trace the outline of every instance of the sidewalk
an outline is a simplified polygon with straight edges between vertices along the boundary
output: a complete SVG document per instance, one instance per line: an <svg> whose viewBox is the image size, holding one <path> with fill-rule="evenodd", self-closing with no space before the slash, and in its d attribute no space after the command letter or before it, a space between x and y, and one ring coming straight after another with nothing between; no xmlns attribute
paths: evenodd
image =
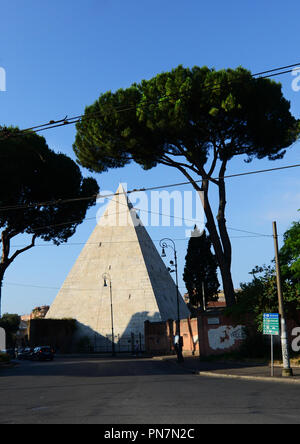
<svg viewBox="0 0 300 444"><path fill-rule="evenodd" d="M272 381L290 383L296 383L300 384L300 367L293 367L293 377L282 377L281 373L282 371L282 367L274 367L274 377L271 377L271 367L265 364L258 364L240 363L232 361L223 361L205 362L200 360L199 357L185 357L183 363L177 363L176 356L169 356L164 359L172 364L177 365L189 372L201 376L241 379L253 380Z"/></svg>

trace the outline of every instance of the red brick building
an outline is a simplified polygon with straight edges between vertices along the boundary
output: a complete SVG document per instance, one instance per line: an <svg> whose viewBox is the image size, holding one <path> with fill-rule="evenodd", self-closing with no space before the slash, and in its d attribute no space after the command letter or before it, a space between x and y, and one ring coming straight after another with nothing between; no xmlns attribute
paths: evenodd
<svg viewBox="0 0 300 444"><path fill-rule="evenodd" d="M242 343L245 337L244 328L242 325L233 325L232 321L228 318L219 310L211 310L199 314L197 318L181 320L180 327L180 331L183 342L183 353L187 355L190 354L201 356L218 355L238 349ZM176 322L172 320L165 322L145 322L145 347L147 352L159 354L168 354L174 352L174 338L176 330Z"/></svg>

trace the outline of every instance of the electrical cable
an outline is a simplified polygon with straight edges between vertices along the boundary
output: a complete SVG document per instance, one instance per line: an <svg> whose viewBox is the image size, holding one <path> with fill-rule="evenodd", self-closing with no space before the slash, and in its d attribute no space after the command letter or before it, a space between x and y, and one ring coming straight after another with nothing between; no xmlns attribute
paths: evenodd
<svg viewBox="0 0 300 444"><path fill-rule="evenodd" d="M100 194L82 198L77 198L61 199L53 201L43 202L31 204L15 205L14 207L13 205L4 207L0 207L0 212L12 211L24 209L40 207L49 206L53 206L66 203L70 203L85 200L102 199L106 199L110 197L119 195L119 193L111 193L113 194L102 195ZM216 178L207 178L207 180L215 180L232 178L264 173L277 171L299 167L300 167L300 164L294 164L285 166L247 172L243 173L239 173ZM172 188L178 186L182 186L189 185L192 183L188 181L184 182L162 185L157 186L131 190L127 191L127 194L142 192L151 191L168 188ZM203 181L203 179L193 181L196 183L199 183ZM299 142L297 141L291 146Z"/></svg>
<svg viewBox="0 0 300 444"><path fill-rule="evenodd" d="M64 119L56 120L51 120L47 123L42 124L33 126L19 131L18 134L7 134L4 138L18 135L32 131L38 132L80 122L82 118L88 119L92 118L100 113L100 111L89 114L88 116L84 114L68 118L67 115ZM275 68L258 73L252 74L253 78L263 79L293 72L298 69L300 70L300 63L288 65L283 67ZM113 112L122 112L131 110L136 108L136 105L123 108L113 108ZM212 87L208 85L204 86L203 90L209 89L212 91L217 89L221 87L221 83L220 85L215 85ZM170 99L170 96L162 96L159 101L167 99ZM288 68L293 68L284 71L283 70ZM237 80L235 80L230 83L237 82ZM157 102L151 102L153 104L157 104ZM151 104L151 103L147 103L147 105Z"/></svg>
<svg viewBox="0 0 300 444"><path fill-rule="evenodd" d="M66 247L71 246L78 246L106 244L120 244L137 243L135 242L143 243L143 241L133 240L131 241L110 241L88 242L69 242L58 245ZM256 234L258 235L230 236L230 239L237 239L256 238L269 237L273 237L271 235ZM53 244L46 243L44 244L36 244L35 247L52 247L57 248L57 245ZM172 240L178 242L182 241L187 242L193 237L187 237L185 238L176 238ZM21 248L26 246L26 244L21 244L17 245L11 245L11 248ZM151 241L155 243L161 242L157 238ZM244 232L244 230L239 230L235 229L236 231L240 231ZM278 236L283 236L282 234Z"/></svg>

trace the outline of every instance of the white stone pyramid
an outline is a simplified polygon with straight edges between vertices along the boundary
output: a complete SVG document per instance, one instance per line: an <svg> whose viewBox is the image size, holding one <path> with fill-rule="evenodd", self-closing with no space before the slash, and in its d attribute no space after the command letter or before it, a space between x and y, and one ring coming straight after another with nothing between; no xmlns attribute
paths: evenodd
<svg viewBox="0 0 300 444"><path fill-rule="evenodd" d="M133 340L138 340L143 347L144 335L144 322L148 320L153 322L171 319L177 320L177 294L175 284L161 257L142 223L128 199L126 193L121 185L107 207L103 215L75 263L47 314L47 318L57 319L70 318L76 319L78 324L77 335L89 337L90 343L97 349L102 349L111 345L112 330L110 292L109 282L111 282L113 309L114 339L116 346L116 351L130 349ZM180 294L180 319L187 318L190 313ZM110 278L104 287L103 273L108 273Z"/></svg>

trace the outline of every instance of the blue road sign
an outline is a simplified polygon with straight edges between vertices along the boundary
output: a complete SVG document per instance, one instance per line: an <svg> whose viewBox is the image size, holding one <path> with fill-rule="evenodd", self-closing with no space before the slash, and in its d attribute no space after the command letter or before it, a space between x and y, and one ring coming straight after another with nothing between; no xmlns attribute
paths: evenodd
<svg viewBox="0 0 300 444"><path fill-rule="evenodd" d="M278 313L265 313L263 316L263 334L266 335L279 335L280 333L280 317Z"/></svg>

